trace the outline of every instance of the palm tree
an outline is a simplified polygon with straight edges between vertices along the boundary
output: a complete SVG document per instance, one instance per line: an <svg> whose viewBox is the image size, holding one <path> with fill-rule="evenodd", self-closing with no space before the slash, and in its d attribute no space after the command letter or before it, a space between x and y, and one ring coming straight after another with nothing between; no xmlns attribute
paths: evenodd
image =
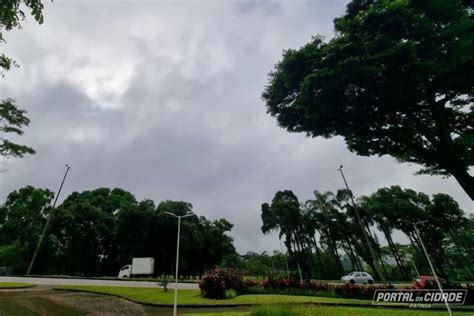
<svg viewBox="0 0 474 316"><path fill-rule="evenodd" d="M340 274L344 274L344 271L337 247L337 242L340 237L335 226L337 220L335 214L339 212L337 209L338 205L337 200L332 192L329 191L322 193L316 190L314 193L314 200L309 200L304 204L306 211L308 220L315 229L320 235L320 242L326 245L326 246L332 255L337 268Z"/></svg>
<svg viewBox="0 0 474 316"><path fill-rule="evenodd" d="M311 248L311 241L308 236L304 223L299 201L292 191L287 190L283 191L278 191L272 201L271 205L264 203L261 208L262 212L261 216L263 224L262 227L262 232L266 234L273 230L279 231L279 238L285 237L284 243L287 248L290 258L294 259L304 272L306 281L309 281L311 276L311 259L312 255Z"/></svg>

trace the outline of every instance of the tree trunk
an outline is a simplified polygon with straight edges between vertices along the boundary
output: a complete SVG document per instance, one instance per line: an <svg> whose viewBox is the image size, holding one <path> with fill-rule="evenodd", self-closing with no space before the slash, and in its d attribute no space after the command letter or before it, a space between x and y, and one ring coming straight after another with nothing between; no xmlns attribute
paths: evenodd
<svg viewBox="0 0 474 316"><path fill-rule="evenodd" d="M313 240L314 246L320 267L320 276L319 274L318 278L322 278L322 275L323 277L325 271L324 270L323 262L322 262L320 249L319 248L317 244L317 241L315 236L313 236Z"/></svg>
<svg viewBox="0 0 474 316"><path fill-rule="evenodd" d="M353 249L357 264L359 272L360 271L363 269L362 263L358 254L357 253L357 248L354 242L351 242L350 238L349 241L349 242L351 246L351 249Z"/></svg>
<svg viewBox="0 0 474 316"><path fill-rule="evenodd" d="M350 259L352 267L352 270L361 270L361 268L358 264L357 258L352 248L350 241L346 237L346 241L347 247L346 252L348 256Z"/></svg>
<svg viewBox="0 0 474 316"><path fill-rule="evenodd" d="M386 277L387 276L389 275L386 269L386 267L384 261L383 261L380 249L380 247L377 247L376 249L376 253L381 264L383 271Z"/></svg>
<svg viewBox="0 0 474 316"><path fill-rule="evenodd" d="M434 144L438 149L439 157L446 170L455 177L458 182L471 199L474 200L474 177L469 175L468 170L469 170L469 166L467 162L462 160L457 151L451 135L451 129L452 129L446 119L447 114L446 112L445 105L448 100L441 100L437 102L433 99L430 103L436 128L436 133L439 139L439 147Z"/></svg>
<svg viewBox="0 0 474 316"><path fill-rule="evenodd" d="M387 227L383 224L381 226L386 238L394 258L396 262L397 266L401 273L403 277L407 278L407 274L403 266L402 261L402 260L395 245L392 240L390 232Z"/></svg>
<svg viewBox="0 0 474 316"><path fill-rule="evenodd" d="M329 242L331 246L330 247L334 256L334 259L337 266L339 270L340 274L344 274L344 269L339 255L337 251L337 247L336 242L333 238L329 231L328 232Z"/></svg>
<svg viewBox="0 0 474 316"><path fill-rule="evenodd" d="M375 260L377 260L378 259L373 260L370 251L365 247L369 246L364 243L361 244L355 240L354 241L354 247L357 253L359 253L362 258L369 266L372 269L374 278L377 279L381 279L380 273L379 272L375 265Z"/></svg>
<svg viewBox="0 0 474 316"><path fill-rule="evenodd" d="M331 255L333 260L336 267L339 267L339 272L343 274L343 269L341 269L342 265L341 265L337 251L334 246L332 237L328 228L322 228L322 231L324 235L324 240L327 247Z"/></svg>
<svg viewBox="0 0 474 316"><path fill-rule="evenodd" d="M469 175L469 174L466 170L460 169L462 170L448 170L454 177L458 182L460 185L473 201L474 199L474 177Z"/></svg>

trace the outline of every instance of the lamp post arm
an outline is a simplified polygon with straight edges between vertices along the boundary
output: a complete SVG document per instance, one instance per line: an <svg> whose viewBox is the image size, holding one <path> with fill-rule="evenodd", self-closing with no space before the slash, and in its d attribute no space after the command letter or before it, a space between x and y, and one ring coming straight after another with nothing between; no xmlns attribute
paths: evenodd
<svg viewBox="0 0 474 316"><path fill-rule="evenodd" d="M170 215L174 217L178 218L181 217L177 215L170 212L163 212L166 214Z"/></svg>

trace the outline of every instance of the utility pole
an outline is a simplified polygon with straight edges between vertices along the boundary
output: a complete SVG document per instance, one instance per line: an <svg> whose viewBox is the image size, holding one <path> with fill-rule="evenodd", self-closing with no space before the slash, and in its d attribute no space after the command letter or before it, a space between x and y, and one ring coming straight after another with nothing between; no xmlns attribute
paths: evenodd
<svg viewBox="0 0 474 316"><path fill-rule="evenodd" d="M452 316L452 312L447 300L447 299L444 295L444 293L440 282L431 261L426 248L421 237L421 235L416 225L422 223L427 222L425 221L420 221L413 224L416 235L419 240L422 247L422 249L427 260L436 282L438 286L439 290L441 294L445 299L444 301L449 315Z"/></svg>
<svg viewBox="0 0 474 316"><path fill-rule="evenodd" d="M355 212L358 223L362 230L364 238L370 251L372 262L383 283L386 284L385 276L384 275L381 271L377 261L376 258L377 257L375 252L373 248L367 232L365 228L359 213L358 208L353 197L352 191L350 189L347 182L342 169L343 169L343 165L340 165L340 168L336 169L340 172L346 187L350 194L350 198Z"/></svg>
<svg viewBox="0 0 474 316"><path fill-rule="evenodd" d="M178 215L168 212L163 212L174 217L178 219L177 240L176 260L175 275L175 286L174 297L173 312L173 316L177 316L177 300L178 280L178 271L179 259L180 239L180 231L181 219L184 218L192 216L196 216L196 214L190 213L183 215Z"/></svg>
<svg viewBox="0 0 474 316"><path fill-rule="evenodd" d="M30 263L26 275L30 275L33 266L35 261L41 245L45 236L53 214L51 213L48 217L46 222L43 228L42 233L38 242L36 246L35 251L32 258ZM67 175L69 170L71 168L67 163L66 166L66 170L56 196L52 206L51 212L53 212L54 210L60 194Z"/></svg>

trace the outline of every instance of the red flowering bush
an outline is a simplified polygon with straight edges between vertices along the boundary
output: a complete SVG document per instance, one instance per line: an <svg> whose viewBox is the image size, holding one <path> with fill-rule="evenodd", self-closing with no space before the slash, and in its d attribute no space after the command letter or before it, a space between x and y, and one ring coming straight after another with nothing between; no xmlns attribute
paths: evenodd
<svg viewBox="0 0 474 316"><path fill-rule="evenodd" d="M347 283L348 284L341 285L337 285L335 288L335 293L339 296L346 298L354 298L361 295L362 290L360 286Z"/></svg>
<svg viewBox="0 0 474 316"><path fill-rule="evenodd" d="M300 282L292 278L276 278L270 277L262 282L262 286L265 288L277 289L281 289L300 288Z"/></svg>
<svg viewBox="0 0 474 316"><path fill-rule="evenodd" d="M307 289L314 291L327 291L331 288L330 287L327 283L315 282L310 282L309 284L305 284L304 287Z"/></svg>
<svg viewBox="0 0 474 316"><path fill-rule="evenodd" d="M200 287L202 296L209 298L216 299L222 299L226 297L226 291L233 289L238 293L242 292L244 288L243 275L236 270L232 269L215 269L211 271L200 281L199 286Z"/></svg>
<svg viewBox="0 0 474 316"><path fill-rule="evenodd" d="M247 288L256 286L261 285L258 282L250 279L245 279L244 282L244 287Z"/></svg>

